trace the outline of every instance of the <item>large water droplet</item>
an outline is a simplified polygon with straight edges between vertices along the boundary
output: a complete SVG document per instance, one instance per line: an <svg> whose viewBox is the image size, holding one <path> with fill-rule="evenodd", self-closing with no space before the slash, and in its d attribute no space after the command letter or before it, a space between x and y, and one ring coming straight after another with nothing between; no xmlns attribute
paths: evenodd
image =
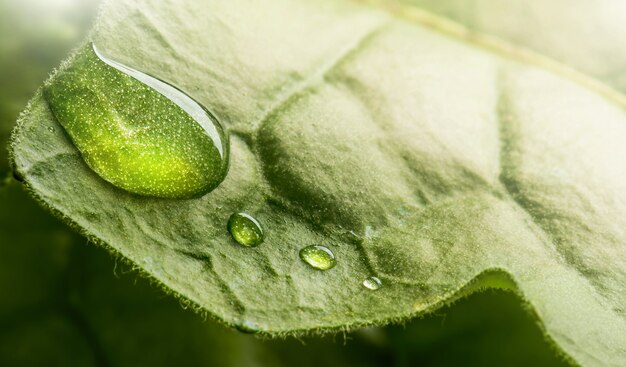
<svg viewBox="0 0 626 367"><path fill-rule="evenodd" d="M228 230L235 241L244 246L251 247L255 247L262 243L264 236L262 228L259 222L253 217L246 213L241 212L232 214L227 225Z"/></svg>
<svg viewBox="0 0 626 367"><path fill-rule="evenodd" d="M208 110L180 90L160 80L105 57L93 46L84 48L76 54L70 67L62 70L44 88L44 94L54 115L78 149L87 164L105 180L128 191L143 195L167 198L190 198L200 196L214 189L224 178L228 169L228 144L222 129L217 120Z"/></svg>
<svg viewBox="0 0 626 367"><path fill-rule="evenodd" d="M377 277L373 276L366 279L362 282L362 285L366 288L370 290L377 290L382 287L382 281Z"/></svg>
<svg viewBox="0 0 626 367"><path fill-rule="evenodd" d="M333 268L336 264L335 256L332 251L328 248L324 246L316 245L312 245L304 248L300 250L299 255L302 260L312 267L319 270L327 270Z"/></svg>

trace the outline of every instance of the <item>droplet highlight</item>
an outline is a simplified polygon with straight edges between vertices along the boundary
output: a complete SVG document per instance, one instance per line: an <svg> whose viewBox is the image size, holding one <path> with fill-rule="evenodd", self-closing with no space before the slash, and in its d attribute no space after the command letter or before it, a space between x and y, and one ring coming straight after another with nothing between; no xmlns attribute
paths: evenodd
<svg viewBox="0 0 626 367"><path fill-rule="evenodd" d="M368 289L374 291L380 289L383 285L381 280L377 277L373 276L372 277L366 278L362 283L363 286Z"/></svg>
<svg viewBox="0 0 626 367"><path fill-rule="evenodd" d="M299 255L302 261L303 261L315 269L320 270L327 270L333 268L336 264L335 256L332 251L328 248L324 246L317 245L313 245L304 248L300 250Z"/></svg>
<svg viewBox="0 0 626 367"><path fill-rule="evenodd" d="M239 212L231 215L228 221L227 228L234 240L241 245L248 247L255 247L262 243L264 239L264 232L259 222L255 218L244 212Z"/></svg>
<svg viewBox="0 0 626 367"><path fill-rule="evenodd" d="M87 165L105 180L122 189L141 195L165 198L192 198L201 196L211 191L223 181L228 169L229 149L227 139L217 119L204 107L179 89L163 81L105 57L92 45L85 47L77 53L69 67L61 70L44 88L43 93L55 117L79 151Z"/></svg>

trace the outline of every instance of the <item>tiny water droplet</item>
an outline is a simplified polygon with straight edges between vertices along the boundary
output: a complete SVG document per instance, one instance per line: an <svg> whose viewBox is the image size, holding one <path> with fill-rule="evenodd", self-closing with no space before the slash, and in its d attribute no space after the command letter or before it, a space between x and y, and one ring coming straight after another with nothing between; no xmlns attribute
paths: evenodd
<svg viewBox="0 0 626 367"><path fill-rule="evenodd" d="M20 182L24 182L24 178L18 171L14 170L13 169L12 174L13 178L17 181Z"/></svg>
<svg viewBox="0 0 626 367"><path fill-rule="evenodd" d="M350 231L345 232L342 237L347 241L356 244L361 244L365 241L364 240L361 236L354 231L350 230Z"/></svg>
<svg viewBox="0 0 626 367"><path fill-rule="evenodd" d="M258 333L259 326L254 323L254 322L247 320L243 320L243 321L237 324L235 324L235 328L240 332L246 334L254 334Z"/></svg>
<svg viewBox="0 0 626 367"><path fill-rule="evenodd" d="M362 282L362 285L366 288L370 290L377 290L382 287L382 281L377 277L373 276L366 279Z"/></svg>
<svg viewBox="0 0 626 367"><path fill-rule="evenodd" d="M191 198L201 196L211 191L222 182L227 172L229 151L227 140L217 119L205 108L185 93L170 84L105 57L92 45L85 47L76 54L70 67L61 70L44 88L44 95L55 117L80 152L87 165L107 181L130 192L142 195L166 198Z"/></svg>
<svg viewBox="0 0 626 367"><path fill-rule="evenodd" d="M263 230L259 222L253 217L246 213L240 212L231 215L227 224L227 228L234 240L238 243L244 246L251 247L257 246L263 242L264 236Z"/></svg>
<svg viewBox="0 0 626 367"><path fill-rule="evenodd" d="M313 246L308 246L300 250L299 255L301 259L312 267L319 270L327 270L333 268L336 264L335 256L332 251L328 248L324 246L316 245L311 245Z"/></svg>
<svg viewBox="0 0 626 367"><path fill-rule="evenodd" d="M47 129L49 132L55 132L55 128L52 126L48 126Z"/></svg>

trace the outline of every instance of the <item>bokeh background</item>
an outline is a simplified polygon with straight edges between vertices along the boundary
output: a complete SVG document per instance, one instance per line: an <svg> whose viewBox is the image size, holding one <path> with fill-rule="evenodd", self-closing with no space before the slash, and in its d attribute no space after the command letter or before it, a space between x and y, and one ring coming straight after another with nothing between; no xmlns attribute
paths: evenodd
<svg viewBox="0 0 626 367"><path fill-rule="evenodd" d="M41 208L11 175L6 146L16 120L30 98L50 73L86 35L100 5L98 0L0 0L0 188L0 366L364 366L560 366L565 364L542 335L539 327L514 293L488 292L476 294L453 305L404 325L365 329L321 337L291 338L280 340L265 340L227 328L200 316L137 275L132 269L109 255L106 250L88 242Z"/></svg>

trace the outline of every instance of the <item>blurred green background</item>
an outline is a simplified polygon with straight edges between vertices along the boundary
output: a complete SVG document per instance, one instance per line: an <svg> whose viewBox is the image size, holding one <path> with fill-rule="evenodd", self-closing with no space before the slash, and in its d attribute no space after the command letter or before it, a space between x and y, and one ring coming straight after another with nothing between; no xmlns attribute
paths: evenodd
<svg viewBox="0 0 626 367"><path fill-rule="evenodd" d="M223 327L196 314L113 258L103 249L89 243L38 206L11 175L5 146L19 113L53 68L85 37L97 11L98 0L0 0L0 146L0 183L0 354L0 366L353 366L559 366L565 364L544 339L539 328L514 294L499 292L486 292L472 296L452 306L402 326L363 329L336 335L279 340L264 340Z"/></svg>

